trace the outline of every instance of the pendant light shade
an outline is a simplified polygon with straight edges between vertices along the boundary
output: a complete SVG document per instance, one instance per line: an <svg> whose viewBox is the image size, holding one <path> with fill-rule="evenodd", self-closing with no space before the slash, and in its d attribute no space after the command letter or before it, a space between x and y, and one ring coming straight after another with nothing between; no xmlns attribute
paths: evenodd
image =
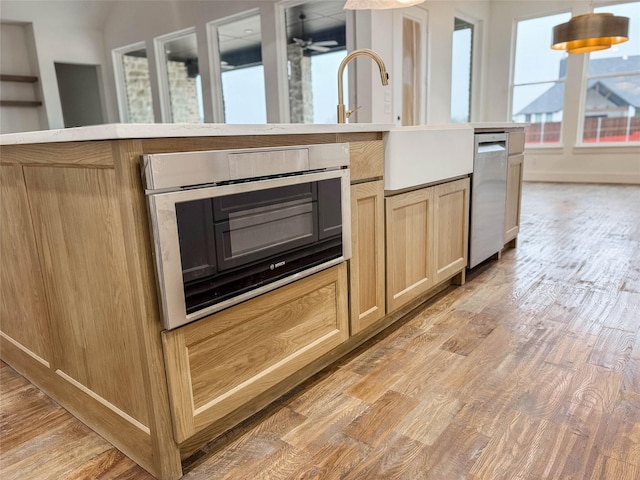
<svg viewBox="0 0 640 480"><path fill-rule="evenodd" d="M629 17L615 16L610 13L590 13L573 17L569 22L558 25L553 28L553 40L551 48L557 50L565 50L570 54L580 54L609 48L613 45L628 41Z"/></svg>
<svg viewBox="0 0 640 480"><path fill-rule="evenodd" d="M407 7L422 3L426 0L347 0L344 7L345 10L379 9L387 9Z"/></svg>

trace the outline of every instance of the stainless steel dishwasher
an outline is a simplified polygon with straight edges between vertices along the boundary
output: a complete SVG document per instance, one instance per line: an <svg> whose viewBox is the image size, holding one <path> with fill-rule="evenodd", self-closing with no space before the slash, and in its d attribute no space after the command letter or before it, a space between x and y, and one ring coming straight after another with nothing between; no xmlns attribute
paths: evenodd
<svg viewBox="0 0 640 480"><path fill-rule="evenodd" d="M507 164L507 133L502 133L475 134L474 162L471 187L470 233L469 258L469 268L472 268L501 250L504 246L504 230L506 198Z"/></svg>

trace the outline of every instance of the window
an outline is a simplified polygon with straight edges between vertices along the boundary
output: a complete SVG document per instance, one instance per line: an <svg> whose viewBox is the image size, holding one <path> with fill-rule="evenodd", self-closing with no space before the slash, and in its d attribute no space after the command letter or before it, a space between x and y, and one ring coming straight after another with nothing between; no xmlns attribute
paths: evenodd
<svg viewBox="0 0 640 480"><path fill-rule="evenodd" d="M156 50L159 61L159 75L163 117L163 121L173 123L204 123L204 118L201 79L199 72L196 34L192 28L184 31L174 33L156 39Z"/></svg>
<svg viewBox="0 0 640 480"><path fill-rule="evenodd" d="M600 143L640 142L640 1L628 4L614 5L594 9L596 13L611 13L630 18L629 41L604 50L590 53L583 106L584 111L582 140L585 144Z"/></svg>
<svg viewBox="0 0 640 480"><path fill-rule="evenodd" d="M559 144L560 138L563 110L566 69L566 53L550 49L550 33L555 25L566 22L570 19L570 14L566 13L519 21L517 25L515 55L512 91L512 120L516 122L532 122L526 130L526 144Z"/></svg>
<svg viewBox="0 0 640 480"><path fill-rule="evenodd" d="M471 105L472 67L473 43L473 24L455 17L454 22L454 27L452 53L452 73L451 96L451 121L454 123L466 123L470 121Z"/></svg>
<svg viewBox="0 0 640 480"><path fill-rule="evenodd" d="M116 83L121 121L132 123L154 123L153 105L150 82L149 66L144 42L113 50L113 61L116 78Z"/></svg>
<svg viewBox="0 0 640 480"><path fill-rule="evenodd" d="M209 32L212 45L214 78L219 78L218 82L214 82L214 96L217 101L217 107L214 114L215 120L226 123L237 123L258 124L267 122L264 71L262 60L262 40L260 15L253 10L236 16L211 23Z"/></svg>
<svg viewBox="0 0 640 480"><path fill-rule="evenodd" d="M344 1L326 1L296 2L284 9L286 28L287 54L287 68L289 88L289 115L291 123L337 123L337 72L340 64L346 55L346 15L343 9ZM343 88L346 99L348 90L347 76L345 73Z"/></svg>

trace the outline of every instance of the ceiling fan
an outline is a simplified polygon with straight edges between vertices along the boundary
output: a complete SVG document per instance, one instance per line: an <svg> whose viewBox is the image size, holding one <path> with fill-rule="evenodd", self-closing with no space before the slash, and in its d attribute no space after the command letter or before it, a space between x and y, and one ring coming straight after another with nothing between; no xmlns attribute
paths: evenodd
<svg viewBox="0 0 640 480"><path fill-rule="evenodd" d="M315 42L310 38L305 40L304 20L306 19L306 15L304 13L300 13L299 17L301 24L301 33L302 39L300 38L293 37L293 42L298 45L304 50L312 50L320 52L326 52L330 51L330 47L337 46L338 42L335 40L331 40Z"/></svg>

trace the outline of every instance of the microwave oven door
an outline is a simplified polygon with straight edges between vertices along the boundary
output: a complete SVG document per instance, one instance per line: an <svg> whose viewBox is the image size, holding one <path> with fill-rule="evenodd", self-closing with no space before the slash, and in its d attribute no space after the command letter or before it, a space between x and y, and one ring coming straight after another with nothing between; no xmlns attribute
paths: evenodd
<svg viewBox="0 0 640 480"><path fill-rule="evenodd" d="M233 305L350 258L350 209L349 170L338 170L283 177L225 185L151 194L148 197L154 243L154 250L164 327L171 329ZM316 242L341 231L342 255L332 261L275 281L188 314L185 293L185 283L216 271L234 268L261 258L263 248L277 254L282 250L293 249ZM247 199L264 197L261 193L279 191L284 195L274 203L266 200L240 210L228 203L228 199L239 199L238 204ZM317 202L318 188L308 185L323 185L325 199L338 194L340 202L319 201L320 208L311 209L309 202L310 195ZM188 215L181 214L184 205L192 201L199 206ZM207 237L212 231L222 246L214 249ZM295 220L289 224L289 232L280 228L288 215ZM190 235L181 239L180 229L190 229ZM220 216L220 204L227 209L226 215ZM336 218L334 207L339 204L340 217ZM203 223L203 218L213 223L213 227ZM320 226L309 230L309 222ZM325 219L313 219L318 215ZM323 182L333 179L338 181Z"/></svg>

